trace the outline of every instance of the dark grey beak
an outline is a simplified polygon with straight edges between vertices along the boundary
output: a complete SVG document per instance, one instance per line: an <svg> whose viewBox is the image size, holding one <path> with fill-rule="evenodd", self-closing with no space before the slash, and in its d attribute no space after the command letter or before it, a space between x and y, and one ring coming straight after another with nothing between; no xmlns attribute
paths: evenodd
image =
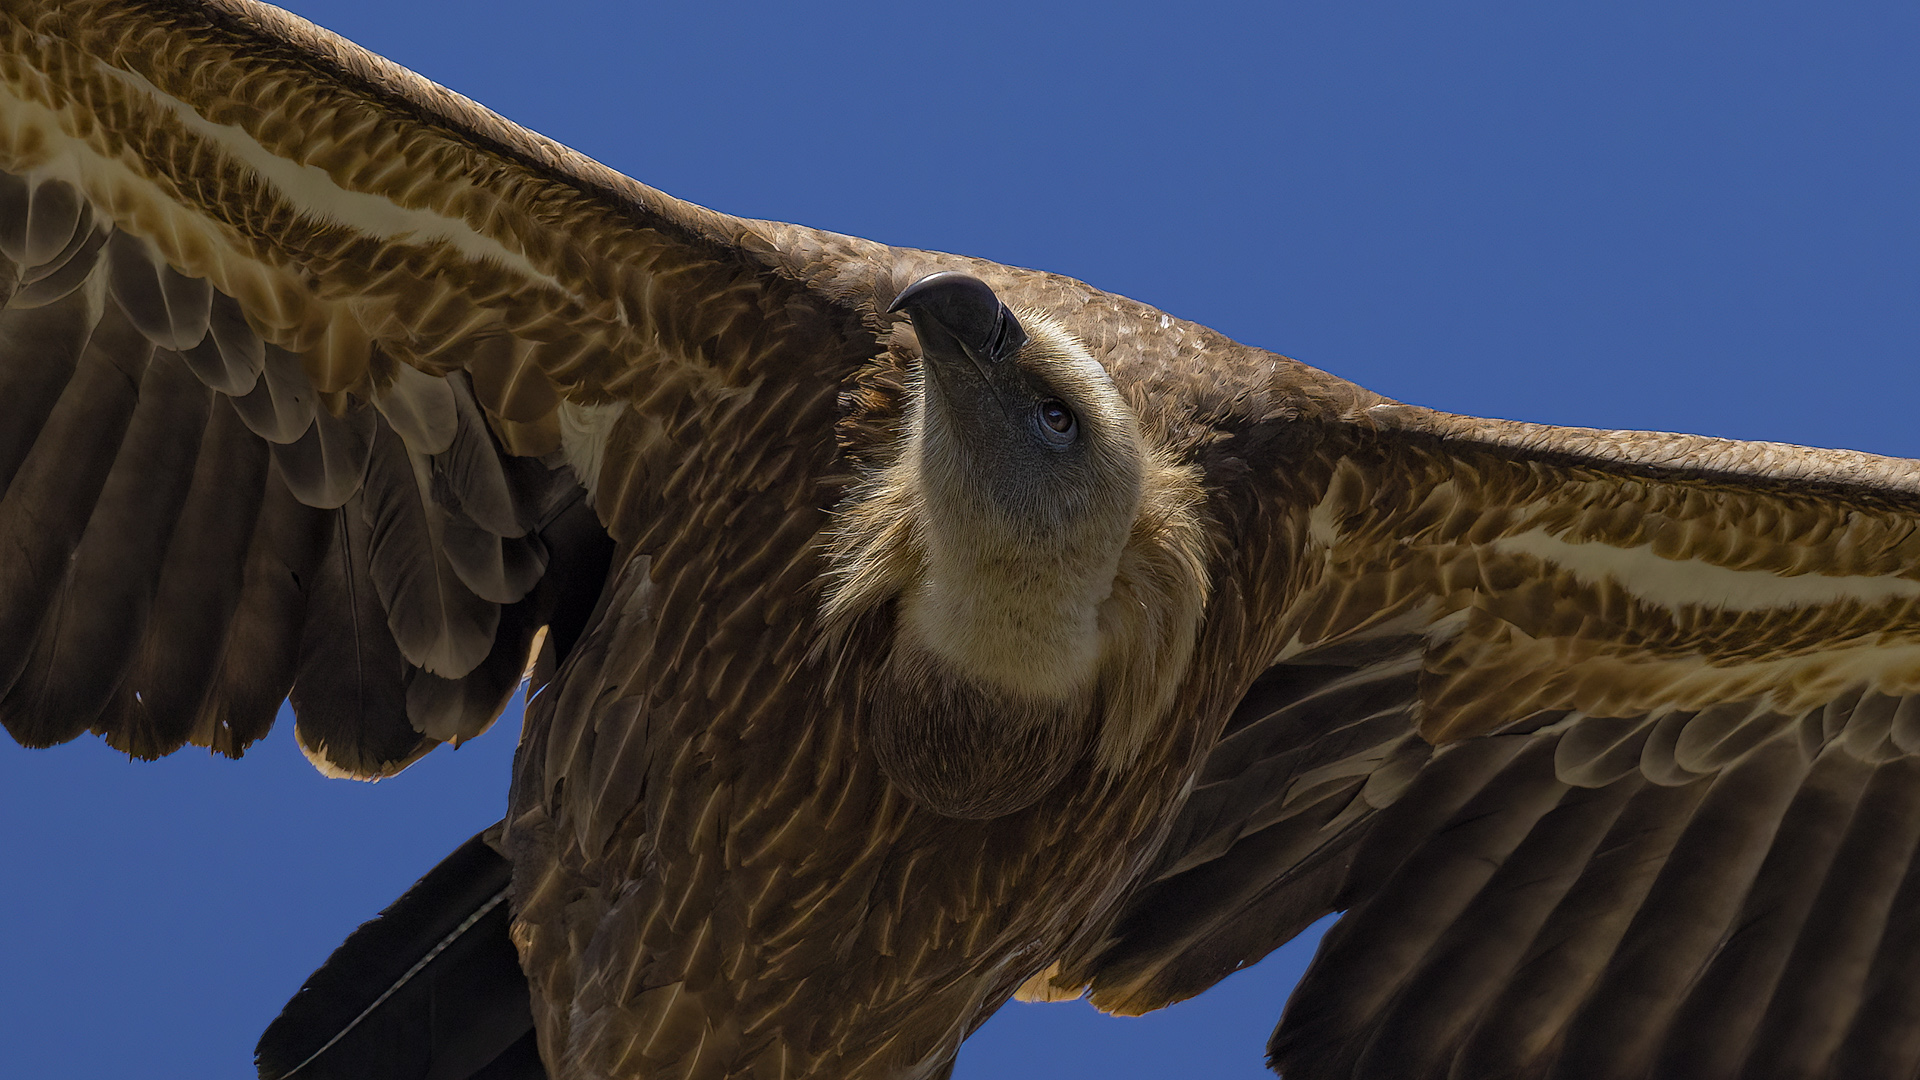
<svg viewBox="0 0 1920 1080"><path fill-rule="evenodd" d="M989 367L1015 355L1029 340L1024 328L984 281L957 271L944 271L922 278L900 292L888 312L905 311L912 320L926 355L966 356L984 377Z"/></svg>

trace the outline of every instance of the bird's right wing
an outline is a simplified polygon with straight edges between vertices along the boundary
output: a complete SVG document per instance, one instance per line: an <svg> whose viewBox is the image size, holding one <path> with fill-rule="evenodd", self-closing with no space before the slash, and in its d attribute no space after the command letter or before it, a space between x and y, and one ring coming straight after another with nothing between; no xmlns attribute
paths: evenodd
<svg viewBox="0 0 1920 1080"><path fill-rule="evenodd" d="M804 229L732 219L665 197L280 10L242 0L10 0L0 6L0 717L17 741L48 746L92 729L136 756L160 756L190 741L235 754L263 733L291 690L303 747L321 768L354 776L386 776L434 745L483 730L520 678L540 626L575 635L599 593L611 545L657 523L635 521L629 495L734 475L679 466L714 459L797 491L814 517L848 372L878 352L871 255L887 249Z"/></svg>
<svg viewBox="0 0 1920 1080"><path fill-rule="evenodd" d="M1248 541L1229 591L1256 614L1244 646L1265 661L1209 758L1154 870L1109 929L1063 963L1053 985L1116 1011L1144 1011L1196 993L1332 912L1342 911L1270 1043L1273 1065L1289 1078L1570 1076L1908 1076L1920 1063L1920 478L1915 463L1780 445L1477 421L1384 402L1313 440L1242 452L1248 490L1296 490L1260 520L1277 542Z"/></svg>

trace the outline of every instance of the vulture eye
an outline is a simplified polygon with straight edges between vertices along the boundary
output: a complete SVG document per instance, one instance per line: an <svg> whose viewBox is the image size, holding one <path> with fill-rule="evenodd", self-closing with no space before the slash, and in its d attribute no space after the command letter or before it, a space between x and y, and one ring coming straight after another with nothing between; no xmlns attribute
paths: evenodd
<svg viewBox="0 0 1920 1080"><path fill-rule="evenodd" d="M1043 402L1038 409L1038 416L1041 423L1051 432L1061 436L1067 436L1073 432L1076 423L1073 413L1058 399L1050 399Z"/></svg>

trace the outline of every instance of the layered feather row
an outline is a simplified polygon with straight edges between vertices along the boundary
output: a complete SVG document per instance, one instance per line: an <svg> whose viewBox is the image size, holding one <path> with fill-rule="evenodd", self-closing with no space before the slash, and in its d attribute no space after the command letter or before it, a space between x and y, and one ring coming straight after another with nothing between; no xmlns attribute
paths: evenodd
<svg viewBox="0 0 1920 1080"><path fill-rule="evenodd" d="M265 732L291 690L302 747L324 771L356 776L390 775L436 743L470 738L491 723L526 668L529 646L552 604L538 586L549 559L542 531L577 508L579 491L566 470L502 452L466 376L435 377L396 362L369 343L361 392L316 391L301 356L263 340L231 297L170 267L144 240L114 229L70 184L0 175L0 540L9 556L0 560L0 719L21 743L49 746L91 728L134 756L158 757L189 741L235 756Z"/></svg>
<svg viewBox="0 0 1920 1080"><path fill-rule="evenodd" d="M1912 1075L1920 1061L1910 1017L1920 1015L1919 944L1907 917L1920 898L1920 760L1906 750L1920 698L1854 691L1811 711L1785 713L1760 701L1611 718L1558 709L1519 719L1503 732L1436 750L1417 736L1424 634L1385 634L1275 666L1246 695L1179 818L1160 865L1106 933L1056 969L1053 989L1090 985L1095 1004L1139 1013L1197 993L1329 913L1342 910L1269 1045L1273 1064L1289 1078L1541 1076Z"/></svg>

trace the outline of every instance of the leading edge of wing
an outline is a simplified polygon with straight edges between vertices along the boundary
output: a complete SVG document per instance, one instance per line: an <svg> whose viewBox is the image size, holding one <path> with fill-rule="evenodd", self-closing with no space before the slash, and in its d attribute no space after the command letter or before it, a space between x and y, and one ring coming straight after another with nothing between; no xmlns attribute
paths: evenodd
<svg viewBox="0 0 1920 1080"><path fill-rule="evenodd" d="M1441 448L1478 449L1513 460L1565 466L1586 466L1657 480L1688 480L1734 484L1757 489L1893 501L1909 508L1920 502L1920 462L1858 451L1667 432L1570 427L1467 416L1390 401L1371 406L1355 424L1377 431L1383 439L1403 438Z"/></svg>
<svg viewBox="0 0 1920 1080"><path fill-rule="evenodd" d="M783 225L774 239L745 222L667 197L283 11L251 3L15 3L0 21L0 168L35 183L55 178L73 185L118 228L151 245L160 261L232 298L266 340L299 355L319 391L385 387L392 375L368 358L373 341L392 359L437 375L456 367L475 369L485 404L509 425L533 425L519 442L552 449L554 394L590 403L634 394L634 381L665 371L735 383L738 368L769 354L760 322L789 302L769 279L881 247Z"/></svg>

